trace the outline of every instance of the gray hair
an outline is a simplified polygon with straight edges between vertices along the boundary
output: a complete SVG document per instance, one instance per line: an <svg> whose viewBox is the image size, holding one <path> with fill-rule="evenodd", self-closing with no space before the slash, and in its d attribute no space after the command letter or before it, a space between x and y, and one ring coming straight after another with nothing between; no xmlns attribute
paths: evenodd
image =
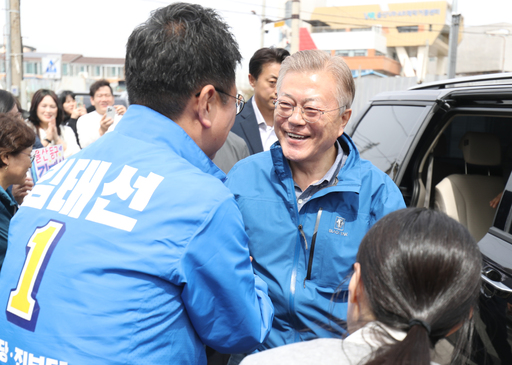
<svg viewBox="0 0 512 365"><path fill-rule="evenodd" d="M277 83L277 92L279 93L281 88L282 82L285 76L288 72L294 72L315 71L324 70L331 73L336 83L336 97L339 107L345 106L347 110L351 107L355 94L355 86L351 71L341 56L332 56L323 51L317 50L304 50L296 53L288 57L282 62Z"/></svg>

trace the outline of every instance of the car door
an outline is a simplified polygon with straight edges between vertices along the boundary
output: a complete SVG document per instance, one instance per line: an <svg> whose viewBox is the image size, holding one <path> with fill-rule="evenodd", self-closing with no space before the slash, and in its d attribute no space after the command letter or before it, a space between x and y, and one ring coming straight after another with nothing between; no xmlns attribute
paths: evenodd
<svg viewBox="0 0 512 365"><path fill-rule="evenodd" d="M512 177L509 177L494 219L493 225L478 244L483 256L482 287L479 303L479 310L476 316L476 331L474 339L473 360L476 364L512 364L512 235Z"/></svg>

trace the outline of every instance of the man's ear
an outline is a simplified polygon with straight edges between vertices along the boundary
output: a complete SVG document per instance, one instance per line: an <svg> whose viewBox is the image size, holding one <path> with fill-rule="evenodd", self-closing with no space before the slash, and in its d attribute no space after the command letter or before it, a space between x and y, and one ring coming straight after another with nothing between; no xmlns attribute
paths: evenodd
<svg viewBox="0 0 512 365"><path fill-rule="evenodd" d="M254 88L255 86L255 82L256 84L257 79L255 78L250 74L248 76L250 85Z"/></svg>
<svg viewBox="0 0 512 365"><path fill-rule="evenodd" d="M90 97L90 101L92 106L96 106L95 105L93 97Z"/></svg>
<svg viewBox="0 0 512 365"><path fill-rule="evenodd" d="M212 115L212 109L215 107L214 102L217 94L213 85L207 85L202 88L198 97L197 98L197 111L198 119L203 128L207 129L211 128L212 124L211 113Z"/></svg>
<svg viewBox="0 0 512 365"><path fill-rule="evenodd" d="M339 131L338 136L339 138L343 133L346 126L347 125L352 113L352 109L346 109L341 117L342 118L341 123L339 127Z"/></svg>

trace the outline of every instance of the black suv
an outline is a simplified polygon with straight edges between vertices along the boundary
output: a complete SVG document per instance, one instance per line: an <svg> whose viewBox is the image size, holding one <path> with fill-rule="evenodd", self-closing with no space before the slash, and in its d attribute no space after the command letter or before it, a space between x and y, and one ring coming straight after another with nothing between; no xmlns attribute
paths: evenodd
<svg viewBox="0 0 512 365"><path fill-rule="evenodd" d="M447 80L417 86L408 90L382 93L373 98L364 110L350 122L346 130L357 146L362 157L369 160L391 177L401 190L407 205L434 208L445 212L466 226L478 242L484 257L483 283L479 310L476 314L476 332L472 364L512 364L512 181L509 177L512 169L512 74L495 74Z"/></svg>

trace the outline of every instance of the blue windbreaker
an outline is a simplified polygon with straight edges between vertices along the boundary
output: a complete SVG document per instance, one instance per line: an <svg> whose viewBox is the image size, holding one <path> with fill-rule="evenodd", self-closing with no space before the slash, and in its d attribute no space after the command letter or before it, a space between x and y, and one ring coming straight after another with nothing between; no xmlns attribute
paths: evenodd
<svg viewBox="0 0 512 365"><path fill-rule="evenodd" d="M275 308L275 316L269 337L260 349L266 349L315 338L337 336L345 331L339 320L346 320L349 276L362 238L369 229L378 219L391 212L405 207L403 198L397 186L389 177L366 160L361 159L357 150L351 139L344 134L338 140L348 157L338 176L338 184L319 190L298 212L293 179L289 165L278 142L269 151L251 156L237 163L230 172L226 184L234 194L243 216L255 272L268 284L269 294ZM340 286L341 291L338 296L332 297Z"/></svg>
<svg viewBox="0 0 512 365"><path fill-rule="evenodd" d="M11 223L8 250L0 278L0 363L17 364L207 364L203 343L223 353L250 351L264 341L271 327L273 307L266 293L266 284L253 274L242 218L232 194L223 184L225 176L178 125L162 115L142 106L132 105L115 130L53 169L38 182Z"/></svg>

